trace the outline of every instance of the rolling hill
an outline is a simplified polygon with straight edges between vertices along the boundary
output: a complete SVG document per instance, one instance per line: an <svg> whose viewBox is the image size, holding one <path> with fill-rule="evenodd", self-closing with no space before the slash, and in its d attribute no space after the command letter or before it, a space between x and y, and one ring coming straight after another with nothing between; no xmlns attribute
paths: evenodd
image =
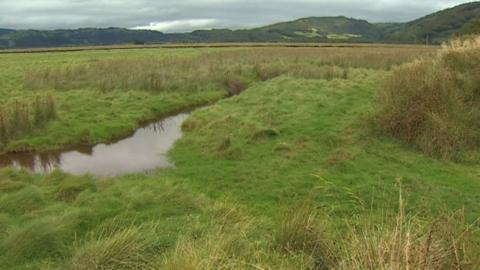
<svg viewBox="0 0 480 270"><path fill-rule="evenodd" d="M293 40L304 38L326 40L346 40L369 41L377 40L380 36L379 29L374 25L366 21L339 16L340 17L312 17L299 19L291 22L285 22L263 27L256 29L259 31L278 34L282 36L286 39Z"/></svg>
<svg viewBox="0 0 480 270"><path fill-rule="evenodd" d="M480 33L480 2L472 2L437 12L407 23L371 23L367 21L342 16L332 17L310 17L288 22L283 22L257 28L238 30L223 29L199 30L188 33L180 33L168 34L155 31L141 30L132 30L120 28L87 28L72 30L57 30L49 31L0 29L0 48L21 48L100 45L159 43L234 42L329 42L402 43L438 44L454 36L466 34Z"/></svg>
<svg viewBox="0 0 480 270"><path fill-rule="evenodd" d="M458 6L434 13L416 20L409 22L389 33L387 32L385 39L389 41L411 43L440 43L453 36L464 34L472 34L480 32L480 2L473 2L471 3L463 4Z"/></svg>

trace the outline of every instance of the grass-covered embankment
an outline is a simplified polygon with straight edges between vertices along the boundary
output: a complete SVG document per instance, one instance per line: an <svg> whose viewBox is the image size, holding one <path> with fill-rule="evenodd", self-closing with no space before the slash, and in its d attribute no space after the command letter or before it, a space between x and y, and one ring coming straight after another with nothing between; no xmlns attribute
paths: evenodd
<svg viewBox="0 0 480 270"><path fill-rule="evenodd" d="M479 215L475 206L478 199L478 166L451 163L430 158L395 141L374 135L372 116L375 112L374 98L386 72L354 70L349 80L311 80L282 77L253 87L241 95L195 113L184 123L185 137L178 142L171 154L177 165L174 175L188 178L190 184L197 187L203 192L221 197L227 194L242 201L260 213L274 215L278 209L276 205L289 204L313 192L318 193L318 200L331 206L336 215L347 217L358 212L385 208L394 209L397 202L394 198L398 191L395 185L399 178L407 189L411 208L424 212L438 212L444 208L459 209L464 205L473 216Z"/></svg>

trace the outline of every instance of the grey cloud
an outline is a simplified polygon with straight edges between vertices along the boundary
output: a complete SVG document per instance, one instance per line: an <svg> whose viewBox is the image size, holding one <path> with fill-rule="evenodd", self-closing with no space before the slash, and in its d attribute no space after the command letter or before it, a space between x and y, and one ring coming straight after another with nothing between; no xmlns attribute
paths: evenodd
<svg viewBox="0 0 480 270"><path fill-rule="evenodd" d="M262 1L244 0L179 0L175 1L159 0L43 0L0 0L0 28L31 29L49 29L91 27L106 27L149 28L166 32L187 31L199 28L245 28L309 16L332 16L341 15L364 19L374 22L401 22L411 20L441 9L470 1L452 0L339 0L335 1L313 0L266 0Z"/></svg>

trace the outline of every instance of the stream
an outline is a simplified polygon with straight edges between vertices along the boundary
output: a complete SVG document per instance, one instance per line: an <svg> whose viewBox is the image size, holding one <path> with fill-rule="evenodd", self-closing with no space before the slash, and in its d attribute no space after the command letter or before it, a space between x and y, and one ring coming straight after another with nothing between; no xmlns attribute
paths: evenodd
<svg viewBox="0 0 480 270"><path fill-rule="evenodd" d="M96 176L105 177L116 176L147 171L159 168L167 168L175 166L167 159L167 154L177 140L182 137L181 126L190 113L180 113L174 116L168 117L150 124L148 126L137 129L133 135L129 137L111 144L99 144L92 147L79 147L63 151L54 151L42 153L19 153L0 155L0 167L4 167L11 166L19 168L26 168L38 173L48 173L58 168L68 173L75 175L91 174Z"/></svg>

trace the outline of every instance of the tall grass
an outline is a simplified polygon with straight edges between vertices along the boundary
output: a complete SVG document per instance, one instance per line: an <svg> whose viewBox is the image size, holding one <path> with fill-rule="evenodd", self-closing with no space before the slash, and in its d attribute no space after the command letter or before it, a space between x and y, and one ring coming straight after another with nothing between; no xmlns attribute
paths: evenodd
<svg viewBox="0 0 480 270"><path fill-rule="evenodd" d="M32 131L33 130L42 127L57 116L55 100L52 95L48 95L44 96L36 96L33 100L33 102L18 100L0 106L0 144L6 144L9 140L17 138Z"/></svg>
<svg viewBox="0 0 480 270"><path fill-rule="evenodd" d="M265 242L253 242L251 236L263 231L259 220L249 219L231 210L216 217L210 225L193 230L192 235L188 233L179 239L175 248L162 260L161 269L326 269L349 270L377 269L386 270L427 269L444 270L455 269L478 269L480 261L477 255L480 250L478 235L477 224L465 224L463 212L447 214L434 220L407 214L403 200L400 196L399 210L396 214L388 215L382 223L364 223L352 218L352 224L347 223L339 228L338 223L332 223L331 218L324 214L310 201L294 206L275 226L273 237L267 236Z"/></svg>
<svg viewBox="0 0 480 270"><path fill-rule="evenodd" d="M24 84L26 88L51 88L65 90L83 88L91 88L107 91L117 89L159 91L194 91L224 88L231 94L244 90L251 81L270 79L285 74L299 77L323 79L341 78L346 79L348 75L348 68L372 68L387 69L396 64L402 63L421 54L430 53L432 49L412 48L297 48L265 48L226 50L222 50L205 53L192 57L175 56L142 59L102 60L62 67L31 71L26 74Z"/></svg>
<svg viewBox="0 0 480 270"><path fill-rule="evenodd" d="M404 65L394 70L387 80L378 97L378 120L383 130L386 134L417 146L427 154L439 156L445 159L461 160L468 159L469 150L477 148L480 144L480 37L463 40L456 40L444 45L442 49L432 58L421 59Z"/></svg>
<svg viewBox="0 0 480 270"><path fill-rule="evenodd" d="M387 269L392 270L415 269L478 269L480 262L478 255L480 251L480 244L478 240L478 224L465 224L464 219L464 213L460 212L441 216L434 220L426 219L413 215L408 215L405 210L405 205L400 193L399 208L396 216L389 216L381 223L361 225L351 225L347 223L346 228L336 229L323 220L315 217L318 211L308 204L304 204L284 217L283 222L279 224L276 235L276 246L290 254L303 253L312 257L314 264L311 268L318 269L356 270L365 269Z"/></svg>

